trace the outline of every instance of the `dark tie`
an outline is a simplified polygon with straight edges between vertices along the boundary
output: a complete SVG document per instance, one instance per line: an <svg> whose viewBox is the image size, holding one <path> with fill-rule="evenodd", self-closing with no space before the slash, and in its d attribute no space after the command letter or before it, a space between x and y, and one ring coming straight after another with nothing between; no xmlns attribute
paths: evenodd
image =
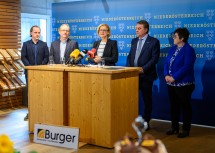
<svg viewBox="0 0 215 153"><path fill-rule="evenodd" d="M37 65L37 44L34 44L34 49L35 61L35 65Z"/></svg>
<svg viewBox="0 0 215 153"><path fill-rule="evenodd" d="M138 67L138 59L141 52L142 46L142 40L144 39L139 39L139 43L138 47L136 51L134 63L135 68L137 65Z"/></svg>

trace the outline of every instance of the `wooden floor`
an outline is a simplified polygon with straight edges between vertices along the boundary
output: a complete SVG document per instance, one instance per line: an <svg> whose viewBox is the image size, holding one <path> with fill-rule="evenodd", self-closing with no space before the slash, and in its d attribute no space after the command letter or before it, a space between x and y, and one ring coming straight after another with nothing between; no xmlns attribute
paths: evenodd
<svg viewBox="0 0 215 153"><path fill-rule="evenodd" d="M72 153L70 152L77 153L114 153L114 150L82 143L80 143L80 148L77 150L71 150L42 145L33 143L33 134L29 134L28 129L28 121L23 120L27 112L27 108L15 108L17 109L4 110L0 110L0 134L7 134L14 143L16 148L22 152L20 153L27 153L30 151L35 150L39 153ZM165 122L153 120L151 124L151 129L148 133L152 134L155 137L163 141L169 153L215 153L215 128L204 127L196 126L192 126L190 137L180 139L175 136L169 136L165 135L165 131L169 128L170 124L169 122Z"/></svg>

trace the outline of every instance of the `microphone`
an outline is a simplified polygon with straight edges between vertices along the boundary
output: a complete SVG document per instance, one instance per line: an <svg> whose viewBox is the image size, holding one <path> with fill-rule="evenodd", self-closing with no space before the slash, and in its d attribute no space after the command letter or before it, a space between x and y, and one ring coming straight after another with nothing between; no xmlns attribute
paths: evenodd
<svg viewBox="0 0 215 153"><path fill-rule="evenodd" d="M86 59L88 62L93 62L94 64L94 60L93 59L95 55L96 50L97 49L93 48L91 50L87 52L87 56L88 55Z"/></svg>
<svg viewBox="0 0 215 153"><path fill-rule="evenodd" d="M75 62L74 60L75 64L77 64L82 60L80 59L84 59L83 58L88 52L88 50L87 49L83 49L85 50L81 51L77 58L76 60L75 58Z"/></svg>
<svg viewBox="0 0 215 153"><path fill-rule="evenodd" d="M65 63L68 64L74 64L74 60L77 59L77 58L80 53L79 49L76 49L72 52L71 52L69 60Z"/></svg>
<svg viewBox="0 0 215 153"><path fill-rule="evenodd" d="M90 58L94 58L96 50L97 49L93 48L89 51L87 52L89 53L87 53Z"/></svg>

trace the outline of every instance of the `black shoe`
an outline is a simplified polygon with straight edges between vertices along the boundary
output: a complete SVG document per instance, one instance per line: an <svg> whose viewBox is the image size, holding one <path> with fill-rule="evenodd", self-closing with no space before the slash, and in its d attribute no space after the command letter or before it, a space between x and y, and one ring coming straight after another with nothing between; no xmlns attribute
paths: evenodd
<svg viewBox="0 0 215 153"><path fill-rule="evenodd" d="M28 112L27 114L24 118L24 121L28 121Z"/></svg>
<svg viewBox="0 0 215 153"><path fill-rule="evenodd" d="M167 135L172 135L180 133L179 132L179 130L177 129L171 129L167 131L166 134Z"/></svg>
<svg viewBox="0 0 215 153"><path fill-rule="evenodd" d="M147 122L147 126L146 131L150 130L150 126L149 122Z"/></svg>
<svg viewBox="0 0 215 153"><path fill-rule="evenodd" d="M177 137L180 138L184 138L189 136L189 131L183 131L179 133Z"/></svg>

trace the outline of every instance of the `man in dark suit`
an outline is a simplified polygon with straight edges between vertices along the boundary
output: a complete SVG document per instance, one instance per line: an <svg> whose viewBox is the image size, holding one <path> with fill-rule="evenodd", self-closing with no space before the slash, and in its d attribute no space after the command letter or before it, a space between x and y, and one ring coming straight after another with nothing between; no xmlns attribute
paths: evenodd
<svg viewBox="0 0 215 153"><path fill-rule="evenodd" d="M69 40L70 28L68 24L62 24L58 30L58 31L60 35L60 39L55 41L51 43L50 54L50 58L53 58L55 64L61 64L63 62L67 62L69 60L71 52L79 48L77 42L70 39Z"/></svg>
<svg viewBox="0 0 215 153"><path fill-rule="evenodd" d="M131 46L129 54L127 58L127 66L134 67L141 67L140 73L139 76L139 88L142 94L144 103L144 116L143 116L145 120L148 124L148 131L150 128L149 123L151 119L152 107L152 90L153 82L157 77L156 69L156 65L158 62L160 51L160 43L157 39L152 37L148 35L149 28L149 24L146 20L142 20L138 22L137 23L136 28L136 32L137 38L132 39L131 44Z"/></svg>
<svg viewBox="0 0 215 153"><path fill-rule="evenodd" d="M31 40L24 42L22 47L21 54L21 59L24 65L27 66L40 65L44 65L48 63L49 59L49 52L48 48L47 43L40 40L39 41L40 35L40 27L36 26L32 26L30 30L30 35L32 38ZM26 85L28 80L27 77L27 72L25 69L25 73L26 83ZM28 119L28 113L27 116L23 119L26 120Z"/></svg>

